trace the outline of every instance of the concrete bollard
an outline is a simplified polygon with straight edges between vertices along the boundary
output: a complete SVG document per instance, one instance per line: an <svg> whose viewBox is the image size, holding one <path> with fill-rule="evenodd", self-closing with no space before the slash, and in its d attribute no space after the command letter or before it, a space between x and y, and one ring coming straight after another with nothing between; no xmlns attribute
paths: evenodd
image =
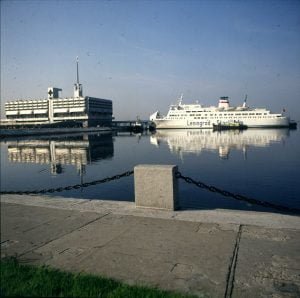
<svg viewBox="0 0 300 298"><path fill-rule="evenodd" d="M177 210L178 200L178 182L175 176L177 169L177 165L139 165L134 168L134 175L135 197L135 201L136 207L142 207L158 209L173 210Z"/></svg>

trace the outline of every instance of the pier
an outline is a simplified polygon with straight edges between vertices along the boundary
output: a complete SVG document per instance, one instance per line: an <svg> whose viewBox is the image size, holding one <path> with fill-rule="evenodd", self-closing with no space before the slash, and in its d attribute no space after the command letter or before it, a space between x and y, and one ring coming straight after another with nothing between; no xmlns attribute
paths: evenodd
<svg viewBox="0 0 300 298"><path fill-rule="evenodd" d="M146 120L122 120L120 121L112 121L112 127L114 130L123 131L132 131L135 129L137 129L141 131L148 130L150 126L150 121Z"/></svg>
<svg viewBox="0 0 300 298"><path fill-rule="evenodd" d="M38 135L48 135L53 134L51 135L60 134L80 133L87 132L100 132L109 131L113 130L109 127L59 127L61 128L56 127L52 128L41 127L39 128L31 128L5 129L1 128L0 133L0 138L9 137L29 136Z"/></svg>
<svg viewBox="0 0 300 298"><path fill-rule="evenodd" d="M71 127L65 126L48 126L44 124L39 126L39 124L27 126L23 124L18 124L18 126L10 124L7 122L0 124L0 138L8 137L21 136L46 135L44 134L64 134L69 133L92 132L112 131L123 132L142 132L149 129L150 125L150 121L139 121L137 126L137 122L132 120L128 120L126 121L113 121L111 125L106 127L102 126L94 127L83 127L79 125L77 127L72 125Z"/></svg>

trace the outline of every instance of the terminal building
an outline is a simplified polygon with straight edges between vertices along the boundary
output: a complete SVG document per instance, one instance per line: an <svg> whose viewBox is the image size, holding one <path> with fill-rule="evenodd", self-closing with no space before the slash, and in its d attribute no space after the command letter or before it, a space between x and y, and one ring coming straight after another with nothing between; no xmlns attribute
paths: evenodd
<svg viewBox="0 0 300 298"><path fill-rule="evenodd" d="M79 83L78 64L78 59L77 62L77 81L74 85L74 93L73 97L67 98L60 98L59 93L62 89L54 87L48 87L48 98L39 100L16 100L5 103L6 124L10 126L26 126L61 127L59 126L66 127L86 127L111 126L113 117L113 106L111 100L87 96L83 96L82 84Z"/></svg>

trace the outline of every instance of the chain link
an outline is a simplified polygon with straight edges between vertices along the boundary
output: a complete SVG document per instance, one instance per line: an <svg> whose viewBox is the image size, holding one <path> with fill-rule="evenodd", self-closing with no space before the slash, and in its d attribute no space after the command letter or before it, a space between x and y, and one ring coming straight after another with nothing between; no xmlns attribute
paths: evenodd
<svg viewBox="0 0 300 298"><path fill-rule="evenodd" d="M288 212L298 214L300 214L300 209L296 208L292 208L285 206L279 205L264 201L247 197L243 195L237 194L224 190L218 188L213 186L208 185L200 181L196 181L190 177L184 176L179 172L176 172L175 176L177 179L181 179L190 184L193 184L200 188L208 190L208 191L220 194L226 197L231 197L239 201L243 201L251 204L265 207L274 209L280 211Z"/></svg>
<svg viewBox="0 0 300 298"><path fill-rule="evenodd" d="M14 194L18 195L41 194L59 192L75 189L75 190L78 189L87 187L112 181L115 180L121 179L121 178L130 176L135 172L133 171L128 171L121 174L116 175L99 180L97 180L90 182L63 187L47 189L40 190L26 191L1 191L0 193L3 194Z"/></svg>
<svg viewBox="0 0 300 298"><path fill-rule="evenodd" d="M178 171L175 175L176 179L181 179L190 184L196 185L197 187L208 190L208 191L220 194L223 196L233 198L239 201L243 201L251 204L274 209L280 211L289 212L293 213L300 214L300 209L287 207L256 199L247 197L243 195L237 194L212 186L206 184L200 181L197 181L189 177L183 175ZM41 194L59 192L66 191L74 189L78 189L105 183L108 182L130 176L134 173L133 169L132 171L128 171L121 174L116 175L99 180L63 187L47 189L28 191L1 191L0 194L13 194L20 195Z"/></svg>

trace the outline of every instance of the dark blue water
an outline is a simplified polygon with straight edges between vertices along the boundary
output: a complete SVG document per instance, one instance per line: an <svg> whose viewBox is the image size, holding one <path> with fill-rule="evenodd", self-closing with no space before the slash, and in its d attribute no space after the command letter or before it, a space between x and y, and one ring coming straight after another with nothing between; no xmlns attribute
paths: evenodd
<svg viewBox="0 0 300 298"><path fill-rule="evenodd" d="M300 167L300 135L299 130L278 129L249 129L242 131L231 131L215 132L211 130L166 130L158 131L154 134L132 135L124 133L119 135L107 134L83 134L64 136L32 137L17 139L6 139L1 141L1 190L30 190L54 188L76 184L100 179L130 170L137 164L176 164L182 174L211 185L236 193L290 207L300 208L300 189L299 185ZM216 209L220 208L248 210L266 210L263 208L226 198L188 184L180 179L179 185L180 197L180 208L185 209ZM57 196L94 199L134 201L133 175L116 181L80 189L51 194Z"/></svg>

